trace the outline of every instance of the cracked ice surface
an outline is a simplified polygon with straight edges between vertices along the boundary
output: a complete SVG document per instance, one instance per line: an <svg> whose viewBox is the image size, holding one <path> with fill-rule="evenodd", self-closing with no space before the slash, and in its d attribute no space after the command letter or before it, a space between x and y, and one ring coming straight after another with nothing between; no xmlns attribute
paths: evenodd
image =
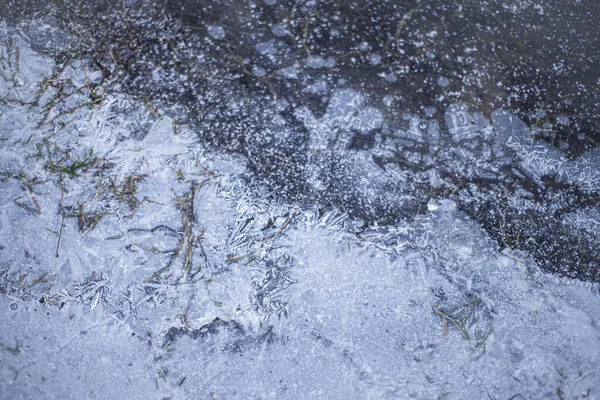
<svg viewBox="0 0 600 400"><path fill-rule="evenodd" d="M427 212L401 224L356 229L357 222L333 209L279 203L250 183L243 158L206 151L188 127L179 126L176 120L120 94L108 95L97 106L77 108L86 97L79 91L45 115L43 107L59 90L50 86L35 108L27 105L39 93L37 83L52 72L52 61L31 51L24 40L17 38L21 61L16 83L4 81L0 89L7 101L0 104L0 321L0 398L379 398L505 398L519 394L527 398L600 396L600 326L600 298L597 285L543 273L526 254L506 249L501 253L482 228L459 211L453 201L430 201ZM369 130L384 123L378 110L366 106L359 91L338 91L322 119L303 113L316 152L332 144L342 154L344 130ZM526 171L534 175L536 151L527 150L521 124L500 111L492 118L498 140L515 144ZM461 141L477 136L476 128L492 133L486 122L458 108L448 110L447 119L452 140ZM588 209L564 216L565 224L592 231L597 228L597 209ZM351 154L359 171L379 171L363 184L388 180L365 153ZM416 120L402 136L436 144L437 130L430 126L424 137ZM566 179L578 179L594 161L593 155L568 165ZM76 88L86 84L77 64L56 79L72 79ZM77 161L89 160L86 168L69 169Z"/></svg>

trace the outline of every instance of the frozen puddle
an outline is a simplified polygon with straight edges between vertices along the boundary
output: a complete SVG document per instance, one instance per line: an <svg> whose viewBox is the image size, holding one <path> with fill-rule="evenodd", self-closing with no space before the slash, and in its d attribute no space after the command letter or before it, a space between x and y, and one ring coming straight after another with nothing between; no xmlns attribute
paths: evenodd
<svg viewBox="0 0 600 400"><path fill-rule="evenodd" d="M501 254L482 228L462 214L451 201L430 202L428 212L403 225L370 228L357 234L354 221L334 210L277 203L249 183L243 159L206 151L189 128L149 104L142 104L121 95L104 95L82 63L73 63L56 75L53 61L30 50L24 40L19 38L1 47L0 116L0 398L187 398L446 398L600 398L600 300L598 285L544 274L526 254L505 250ZM366 121L381 124L377 110L364 108ZM333 107L327 117L336 122Z"/></svg>

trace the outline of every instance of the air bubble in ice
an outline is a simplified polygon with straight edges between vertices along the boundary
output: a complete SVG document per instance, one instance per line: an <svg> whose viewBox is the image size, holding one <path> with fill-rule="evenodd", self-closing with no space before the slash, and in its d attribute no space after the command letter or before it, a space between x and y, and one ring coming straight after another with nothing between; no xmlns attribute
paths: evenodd
<svg viewBox="0 0 600 400"><path fill-rule="evenodd" d="M394 99L395 98L391 95L385 95L382 100L383 104L387 107L391 107L393 103Z"/></svg>
<svg viewBox="0 0 600 400"><path fill-rule="evenodd" d="M371 53L369 57L370 62L372 65L376 65L380 64L381 60L381 55L377 53Z"/></svg>
<svg viewBox="0 0 600 400"><path fill-rule="evenodd" d="M437 84L441 87L445 87L449 86L450 82L448 78L442 76L437 79Z"/></svg>
<svg viewBox="0 0 600 400"><path fill-rule="evenodd" d="M274 41L272 40L268 42L266 42L260 43L255 46L255 48L260 54L265 55L270 54L274 54L276 53L276 49L274 45Z"/></svg>
<svg viewBox="0 0 600 400"><path fill-rule="evenodd" d="M312 55L307 58L306 62L306 66L309 68L315 68L313 69L323 68L326 64L326 60L321 56L316 55Z"/></svg>
<svg viewBox="0 0 600 400"><path fill-rule="evenodd" d="M221 26L216 25L212 25L207 28L208 33L213 39L218 40L223 40L225 37L225 31L223 27Z"/></svg>
<svg viewBox="0 0 600 400"><path fill-rule="evenodd" d="M259 66L255 66L252 68L252 72L255 76L260 77L264 77L266 74L266 70L263 68Z"/></svg>
<svg viewBox="0 0 600 400"><path fill-rule="evenodd" d="M274 25L271 31L274 35L278 37L282 37L288 35L289 33L283 26L279 25Z"/></svg>

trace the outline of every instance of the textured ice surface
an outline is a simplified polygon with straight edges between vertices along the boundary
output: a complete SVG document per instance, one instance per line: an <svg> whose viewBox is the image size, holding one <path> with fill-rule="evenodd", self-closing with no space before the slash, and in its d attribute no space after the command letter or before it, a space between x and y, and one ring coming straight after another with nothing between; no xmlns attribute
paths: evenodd
<svg viewBox="0 0 600 400"><path fill-rule="evenodd" d="M600 300L598 285L542 273L527 254L505 249L502 253L481 227L467 218L452 201L435 201L408 222L365 229L360 222L333 210L277 202L249 183L244 158L208 152L190 129L153 108L121 95L107 95L98 104L76 108L88 99L84 90L72 92L67 104L57 105L45 116L43 107L59 90L51 86L38 105L21 104L35 99L44 76L53 72L53 62L29 49L23 39L17 38L21 67L15 81L3 82L0 110L0 398L8 398L380 398L553 398L600 397ZM460 151L442 156L440 166L466 174L483 174L481 166L503 165L502 152L512 145L524 170L539 179L545 170L567 167L564 179L588 182L590 191L598 190L593 179L596 152L576 162L536 154L542 150L530 146L528 129L508 112L497 112L490 123L457 105L445 113L452 141L467 143ZM399 202L397 191L383 191L386 184L404 185L406 171L376 166L371 151L348 151L350 134L362 135L385 127L380 111L368 105L362 93L350 89L335 91L322 118L305 109L297 114L309 132L313 158L343 157L344 178L368 194L389 196L388 203ZM394 135L407 147L426 142L433 153L442 140L438 125L410 115L407 129ZM592 232L597 230L598 209L591 208L564 216L564 224ZM56 77L87 86L81 64ZM433 187L443 185L435 167L426 175ZM316 186L323 182L318 170L310 181ZM486 141L489 148L467 144Z"/></svg>

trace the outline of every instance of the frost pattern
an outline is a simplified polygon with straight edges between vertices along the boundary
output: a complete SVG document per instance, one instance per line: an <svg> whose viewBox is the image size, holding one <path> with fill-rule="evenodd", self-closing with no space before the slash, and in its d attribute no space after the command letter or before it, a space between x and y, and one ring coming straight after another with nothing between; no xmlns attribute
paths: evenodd
<svg viewBox="0 0 600 400"><path fill-rule="evenodd" d="M181 398L313 398L398 397L437 398L445 393L455 398L554 396L558 389L568 397L598 395L600 347L594 345L599 334L600 298L597 285L544 274L526 254L506 249L500 254L495 243L451 201L430 201L426 209L405 222L365 228L360 221L333 209L280 203L248 183L246 165L239 158L207 151L184 126L123 96L108 96L95 107L74 110L77 121L68 124L59 107L44 119L57 122L48 130L40 127L40 106L19 106L16 98L34 99L49 60L32 52L20 41L22 63L31 66L18 74L18 86L3 85L11 104L0 104L0 167L2 171L0 208L0 395L4 398L32 397ZM523 170L537 179L551 171L564 171L569 182L587 182L586 190L598 190L590 176L595 153L575 163L556 158L548 165L539 162L543 150L527 147L527 131L507 113L497 113L492 123L459 107L447 111L451 137L444 136L435 123L411 116L406 130L387 135L370 151L351 148L351 135L370 135L386 128L382 114L353 89L335 92L324 116L318 119L306 109L298 114L309 131L314 158L341 157L352 185L389 203L410 199L411 175L391 162L381 167L373 158L388 155L400 147L406 149L406 162L422 165L423 179L436 189L450 184L444 168L465 175L485 176L486 169L508 165L504 152L513 151L521 157ZM594 231L597 209L565 217L564 223ZM439 156L441 168L431 158L448 139L466 146ZM316 168L312 183L329 184ZM388 184L405 188L404 192L381 190ZM75 106L87 96L74 93L71 100ZM83 80L75 68L64 73ZM410 150L425 145L427 152Z"/></svg>

